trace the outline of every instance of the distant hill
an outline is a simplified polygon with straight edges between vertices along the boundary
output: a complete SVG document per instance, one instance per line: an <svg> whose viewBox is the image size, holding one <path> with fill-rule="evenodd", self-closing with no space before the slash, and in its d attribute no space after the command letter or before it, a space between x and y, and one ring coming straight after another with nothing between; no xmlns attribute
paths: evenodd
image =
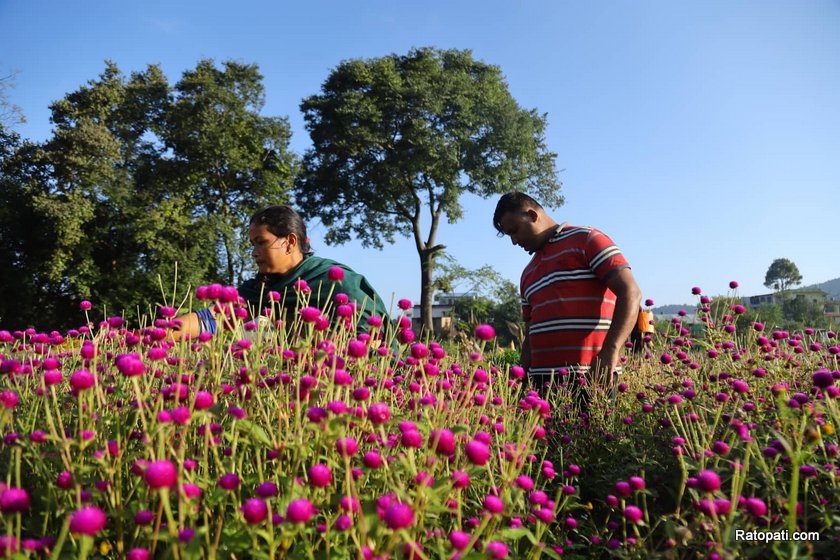
<svg viewBox="0 0 840 560"><path fill-rule="evenodd" d="M840 299L840 278L836 278L821 283L798 287L794 289L816 288L820 289L827 293L831 299ZM691 304L687 303L678 305L674 304L664 305L652 308L653 313L656 315L668 316L677 314L681 309L691 313L696 309L696 304Z"/></svg>
<svg viewBox="0 0 840 560"><path fill-rule="evenodd" d="M670 304L651 308L651 311L656 315L668 316L677 314L680 310L684 310L689 313L693 313L696 308L696 304L684 304L678 305Z"/></svg>
<svg viewBox="0 0 840 560"><path fill-rule="evenodd" d="M829 280L822 283L805 286L805 288L818 288L826 292L831 298L836 299L840 299L840 278L834 278L836 279Z"/></svg>

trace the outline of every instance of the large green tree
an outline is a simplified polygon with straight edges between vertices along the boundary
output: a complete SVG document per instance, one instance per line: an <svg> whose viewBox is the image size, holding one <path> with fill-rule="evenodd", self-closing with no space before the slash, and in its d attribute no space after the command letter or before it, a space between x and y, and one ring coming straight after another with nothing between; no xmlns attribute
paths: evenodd
<svg viewBox="0 0 840 560"><path fill-rule="evenodd" d="M461 196L466 193L486 197L512 190L528 191L551 208L563 203L554 163L556 155L547 150L544 139L546 116L520 107L511 94L499 67L475 60L470 51L419 48L404 55L341 62L322 84L321 93L305 98L300 106L314 146L305 154L302 173L295 189L298 204L309 216L317 216L327 228L327 243L344 243L354 235L367 247L383 248L383 242L393 243L396 235L413 238L420 259L422 316L425 328L430 329L435 258L445 247L437 242L438 227L442 217L453 223L462 217Z"/></svg>
<svg viewBox="0 0 840 560"><path fill-rule="evenodd" d="M765 277L764 285L784 294L788 288L801 284L802 278L797 266L791 260L784 258L778 258L773 261L767 271Z"/></svg>
<svg viewBox="0 0 840 560"><path fill-rule="evenodd" d="M242 278L247 252L242 236L246 216L262 205L288 200L295 159L288 150L289 126L283 118L260 116L264 94L257 66L229 62L218 68L210 61L201 61L173 88L156 65L127 77L110 61L101 75L51 105L53 134L40 146L22 143L3 159L3 198L16 201L31 214L27 227L0 227L0 245L13 243L18 259L40 273L34 277L35 295L20 303L31 310L2 315L2 325L71 326L74 315L66 315L51 324L39 311L42 299L51 299L56 308L71 309L83 298L90 298L113 313L143 311L161 299L160 280L171 286L177 265L180 291L201 282L220 281L231 284Z"/></svg>
<svg viewBox="0 0 840 560"><path fill-rule="evenodd" d="M260 115L265 103L265 92L257 65L226 62L219 69L212 61L203 60L192 70L186 72L174 88L174 100L164 114L166 125L162 130L163 141L172 150L174 170L182 189L189 195L202 226L215 233L214 241L222 257L221 266L222 279L228 284L242 283L245 267L249 264L247 235L242 235L249 216L257 209L268 205L287 202L298 160L287 150L291 134L287 118Z"/></svg>

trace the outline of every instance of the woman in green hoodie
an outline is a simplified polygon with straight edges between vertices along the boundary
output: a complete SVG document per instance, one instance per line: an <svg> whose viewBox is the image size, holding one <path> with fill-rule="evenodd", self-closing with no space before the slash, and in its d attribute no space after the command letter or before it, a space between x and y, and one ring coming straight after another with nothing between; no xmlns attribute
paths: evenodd
<svg viewBox="0 0 840 560"><path fill-rule="evenodd" d="M360 312L357 324L357 333L367 329L366 319L374 314L387 321L387 311L383 302L365 277L341 263L313 255L306 232L306 226L298 213L287 205L270 206L254 214L249 223L249 235L253 248L252 255L259 269L256 277L243 283L238 289L239 294L257 311L269 307L282 311L280 318L290 321L292 314L305 304L322 310L339 294L345 294L349 303L355 303ZM180 316L181 327L172 332L174 338L179 339L188 333L193 338L203 332L215 332L218 326L210 308ZM308 299L300 302L299 297ZM333 300L332 308L337 306Z"/></svg>

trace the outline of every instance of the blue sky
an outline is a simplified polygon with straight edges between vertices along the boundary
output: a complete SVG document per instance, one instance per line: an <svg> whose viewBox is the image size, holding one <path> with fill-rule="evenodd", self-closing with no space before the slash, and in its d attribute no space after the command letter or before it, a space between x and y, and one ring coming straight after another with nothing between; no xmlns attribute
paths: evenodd
<svg viewBox="0 0 840 560"><path fill-rule="evenodd" d="M268 95L264 114L288 116L293 129L292 148L300 154L310 145L299 109L300 99L315 92L340 60L408 52L414 46L471 49L477 59L500 66L518 103L548 114L547 145L557 156L566 204L551 212L557 221L599 227L612 237L628 257L644 295L660 304L691 302L690 287L697 285L710 294L727 293L729 280L739 280L741 296L765 292L763 277L773 259L786 256L797 264L807 285L840 276L840 266L831 249L837 239L840 175L840 3L835 1L577 2L567 1L301 2L219 2L0 1L0 72L19 71L11 101L21 106L29 122L16 128L22 136L41 141L50 135L48 104L99 75L106 59L113 59L124 73L143 70L150 63L160 64L172 84L201 58L231 59L260 65ZM473 269L489 263L515 283L529 256L496 236L490 221L496 200L466 199L463 220L441 226L438 239L460 263ZM323 228L314 222L310 231L316 253L342 261L366 275L388 302L393 294L419 300L419 262L412 241L405 239L380 251L362 249L357 242L331 247L322 243Z"/></svg>

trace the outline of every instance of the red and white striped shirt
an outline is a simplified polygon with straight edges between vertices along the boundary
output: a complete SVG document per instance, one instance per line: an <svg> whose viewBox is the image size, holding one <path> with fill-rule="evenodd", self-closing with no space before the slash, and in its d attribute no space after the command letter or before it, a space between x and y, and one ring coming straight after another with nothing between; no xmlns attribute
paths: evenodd
<svg viewBox="0 0 840 560"><path fill-rule="evenodd" d="M616 296L605 284L609 279L629 264L619 249L609 237L595 228L574 226L563 224L543 247L537 251L523 272L520 285L523 317L528 326L531 360L530 375L558 373L561 367L576 373L586 370L601 349L614 313Z"/></svg>

